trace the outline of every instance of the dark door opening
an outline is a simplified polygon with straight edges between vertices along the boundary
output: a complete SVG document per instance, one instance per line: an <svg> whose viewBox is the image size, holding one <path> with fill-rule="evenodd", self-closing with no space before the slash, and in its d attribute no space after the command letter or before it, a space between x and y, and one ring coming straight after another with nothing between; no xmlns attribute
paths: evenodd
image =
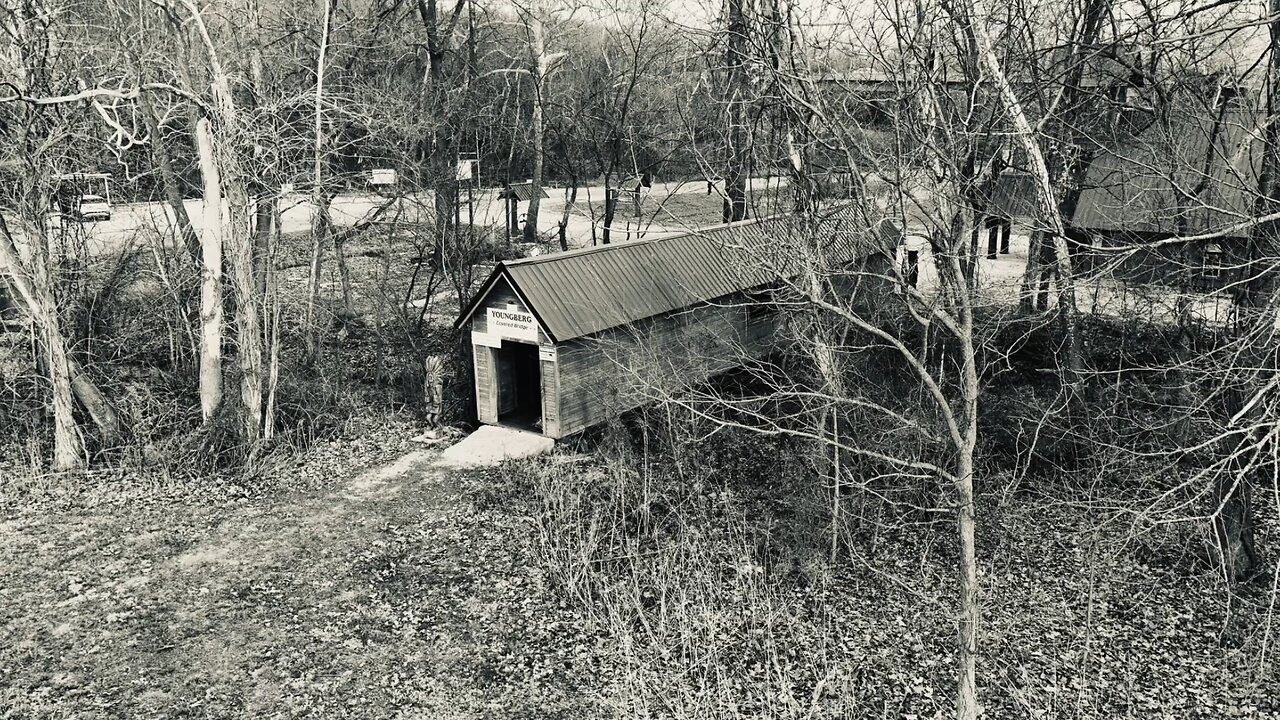
<svg viewBox="0 0 1280 720"><path fill-rule="evenodd" d="M542 417L542 406L539 349L536 345L525 343L504 341L501 348L496 349L498 377L498 419L500 423L541 431Z"/></svg>

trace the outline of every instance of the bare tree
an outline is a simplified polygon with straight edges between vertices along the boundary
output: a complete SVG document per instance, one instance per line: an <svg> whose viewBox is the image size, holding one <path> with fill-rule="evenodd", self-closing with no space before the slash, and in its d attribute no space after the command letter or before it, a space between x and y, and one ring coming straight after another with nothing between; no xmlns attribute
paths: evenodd
<svg viewBox="0 0 1280 720"><path fill-rule="evenodd" d="M236 354L240 384L239 405L240 435L249 454L256 452L262 435L263 377L264 350L260 313L261 302L254 270L254 244L250 230L247 176L243 168L242 145L246 130L245 119L232 94L230 78L199 7L189 0L180 0L187 18L193 27L199 51L193 50L192 57L202 52L209 78L211 118L210 129L215 161L227 210L223 220L223 235L235 306Z"/></svg>
<svg viewBox="0 0 1280 720"><path fill-rule="evenodd" d="M198 122L195 131L204 190L203 207L202 238L200 366L199 375L201 410L206 421L214 416L222 402L222 316L223 312L222 275L222 261L223 231L221 183L215 158L213 140L208 120L201 118Z"/></svg>
<svg viewBox="0 0 1280 720"><path fill-rule="evenodd" d="M44 241L36 240L31 272L26 271L7 223L0 216L0 268L6 268L10 276L10 283L41 331L41 342L52 388L52 402L55 424L53 470L58 471L72 470L86 465L84 441L73 414L74 410L71 367L65 342L50 288L52 283L43 250L38 249Z"/></svg>
<svg viewBox="0 0 1280 720"><path fill-rule="evenodd" d="M751 3L746 0L728 0L725 33L725 120L728 128L724 170L724 187L725 197L723 215L724 222L740 221L748 217L747 186L749 181L751 149L747 114L750 101L749 56L752 39Z"/></svg>
<svg viewBox="0 0 1280 720"><path fill-rule="evenodd" d="M539 211L543 185L546 150L545 145L547 90L548 73L562 54L548 54L542 19L543 10L539 3L532 2L526 7L521 7L518 12L522 17L528 38L529 57L528 74L532 82L534 96L530 123L532 132L533 160L530 195L523 232L525 242L532 243L538 240Z"/></svg>
<svg viewBox="0 0 1280 720"><path fill-rule="evenodd" d="M61 30L57 24L59 18L42 5L0 5L0 30L12 40L0 80L0 138L5 138L10 155L0 164L19 169L0 198L0 206L11 210L19 224L16 232L5 218L0 218L0 268L6 268L12 285L39 330L44 369L50 378L55 425L54 469L67 470L83 467L87 462L84 439L73 413L77 400L97 426L103 446L113 446L122 435L122 421L114 407L71 355L56 299L54 274L50 260L50 243L55 231L50 177L57 146L71 127L51 110L87 101L92 111L114 127L118 141L128 146L134 138L97 100L103 96L120 101L137 97L141 88L128 91L84 87L83 79L78 79L79 93L57 94L53 87L59 57L50 51Z"/></svg>

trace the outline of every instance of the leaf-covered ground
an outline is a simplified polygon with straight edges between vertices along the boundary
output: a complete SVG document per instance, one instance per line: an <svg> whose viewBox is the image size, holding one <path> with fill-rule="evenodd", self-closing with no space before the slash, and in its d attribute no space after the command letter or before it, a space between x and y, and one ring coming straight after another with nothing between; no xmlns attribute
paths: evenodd
<svg viewBox="0 0 1280 720"><path fill-rule="evenodd" d="M636 586L647 607L639 624L619 625L562 597L539 534L538 504L529 487L511 485L505 473L443 471L431 464L437 450L411 447L412 420L380 415L355 422L343 436L269 469L270 485L90 475L71 485L46 479L5 478L0 509L0 718L270 718L562 718L668 716L680 695L712 697L689 658L720 664L713 670L740 703L692 714L702 717L947 717L953 680L953 581L949 523L907 528L880 537L873 551L846 558L834 572L808 554L788 549L788 526L805 522L803 505L769 509L724 487L725 507L755 505L769 539L755 559L726 555L722 567L685 567L690 579L726 578L713 599L686 599L706 611L706 642L674 654L653 644L653 634L679 629L662 597ZM983 701L989 718L1280 718L1280 688L1267 587L1229 599L1222 586L1190 559L1097 531L1088 514L1071 506L1015 501L988 507L981 517L983 618L980 670ZM768 587L740 595L744 571ZM656 555L637 561L640 582ZM584 480L591 463L570 463Z"/></svg>
<svg viewBox="0 0 1280 720"><path fill-rule="evenodd" d="M590 526L621 493L664 499L657 515L672 518L595 543L579 543L583 533L560 534L568 577L593 567L596 616L605 614L626 685L617 695L629 710L622 717L944 718L954 717L956 618L955 527L950 521L883 524L873 540L863 533L842 549L839 563L829 565L822 497L767 471L755 483L727 482L710 492L688 492L639 481L628 489L611 467L583 465L564 486L544 478L562 476L552 463L531 473L575 511L559 515ZM978 661L980 696L987 718L1280 718L1280 663L1275 662L1277 609L1271 570L1256 583L1227 587L1205 561L1192 533L1164 530L1143 533L1122 522L1107 522L1106 504L1065 503L1052 497L982 493L978 521L981 619ZM1276 519L1267 512L1260 517L1260 546L1275 548ZM740 518L752 518L743 533Z"/></svg>
<svg viewBox="0 0 1280 720"><path fill-rule="evenodd" d="M530 560L528 521L498 506L477 507L475 489L495 480L482 474L446 473L430 466L436 450L415 450L405 441L415 430L407 419L383 417L355 424L345 437L312 449L298 462L274 470L273 490L264 493L219 481L169 485L126 478L87 477L73 488L9 479L0 516L0 718L459 717L581 717L595 715L600 703L599 642L550 593L540 571Z"/></svg>

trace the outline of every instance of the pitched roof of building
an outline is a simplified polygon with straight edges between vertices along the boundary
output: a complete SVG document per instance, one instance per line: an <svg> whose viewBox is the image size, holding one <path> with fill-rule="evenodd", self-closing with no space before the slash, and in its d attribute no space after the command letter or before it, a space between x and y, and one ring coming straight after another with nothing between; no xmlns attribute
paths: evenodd
<svg viewBox="0 0 1280 720"><path fill-rule="evenodd" d="M643 239L500 263L457 320L456 327L467 321L498 281L505 279L556 343L673 312L796 274L802 236L796 219L790 215L747 221L656 239ZM818 222L819 242L826 263L843 265L874 251L873 233L859 234L852 230L852 212L847 206L833 210Z"/></svg>
<svg viewBox="0 0 1280 720"><path fill-rule="evenodd" d="M514 196L516 200L523 202L529 200L533 197L532 186L532 181L528 182L511 184L499 194L499 198L504 199L509 198ZM540 198L547 198L549 197L544 188L539 187Z"/></svg>
<svg viewBox="0 0 1280 720"><path fill-rule="evenodd" d="M1252 215L1261 160L1257 114L1234 108L1217 114L1203 110L1179 110L1168 123L1155 123L1123 143L1103 150L1090 166L1072 224L1081 230L1103 232L1136 232L1172 235L1218 231L1239 223Z"/></svg>
<svg viewBox="0 0 1280 720"><path fill-rule="evenodd" d="M1037 196L1038 190L1033 176L1026 172L1018 170L1007 169L998 176L986 195L978 200L987 214L1010 218L1035 216L1037 212Z"/></svg>

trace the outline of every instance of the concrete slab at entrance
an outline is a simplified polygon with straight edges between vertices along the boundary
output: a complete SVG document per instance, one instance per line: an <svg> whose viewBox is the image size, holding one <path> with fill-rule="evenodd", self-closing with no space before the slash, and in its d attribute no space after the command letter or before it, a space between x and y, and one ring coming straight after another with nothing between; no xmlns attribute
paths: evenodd
<svg viewBox="0 0 1280 720"><path fill-rule="evenodd" d="M472 467L495 466L506 460L537 456L550 452L554 445L554 440L541 435L506 427L485 425L442 453L436 464L449 467Z"/></svg>

